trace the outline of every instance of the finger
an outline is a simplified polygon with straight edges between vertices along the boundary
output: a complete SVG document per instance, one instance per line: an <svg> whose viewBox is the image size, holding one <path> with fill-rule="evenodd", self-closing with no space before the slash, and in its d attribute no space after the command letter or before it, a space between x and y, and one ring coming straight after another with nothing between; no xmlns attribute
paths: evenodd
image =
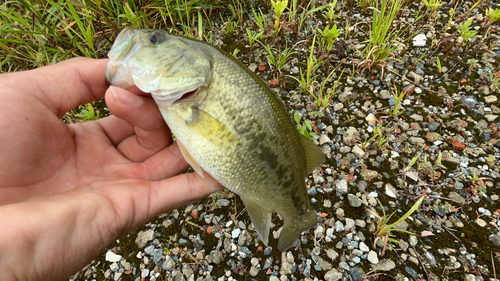
<svg viewBox="0 0 500 281"><path fill-rule="evenodd" d="M225 188L212 177L208 174L205 174L204 178L200 177L197 173L187 173L161 181L159 184L151 186L151 194L148 214L151 216L150 219L160 214L186 205L200 200L217 191L223 190Z"/></svg>
<svg viewBox="0 0 500 281"><path fill-rule="evenodd" d="M106 103L112 114L117 117L127 122L133 128L136 133L124 139L117 147L120 152L133 162L140 162L145 160L155 153L163 149L172 143L172 138L171 133L162 117L154 100L149 97L143 97L126 90L111 86L106 93ZM115 129L108 127L109 135L113 135Z"/></svg>
<svg viewBox="0 0 500 281"><path fill-rule="evenodd" d="M85 58L75 58L52 65L20 73L21 75L10 76L17 80L11 83L28 94L34 95L43 103L55 114L60 117L68 111L78 106L95 100L103 97L108 86L105 80L105 71L108 59L101 60Z"/></svg>
<svg viewBox="0 0 500 281"><path fill-rule="evenodd" d="M158 181L178 175L188 169L189 165L184 159L177 143L173 143L173 144L160 151L141 163L123 163L113 167L112 173L117 175L122 178L137 179L148 181Z"/></svg>

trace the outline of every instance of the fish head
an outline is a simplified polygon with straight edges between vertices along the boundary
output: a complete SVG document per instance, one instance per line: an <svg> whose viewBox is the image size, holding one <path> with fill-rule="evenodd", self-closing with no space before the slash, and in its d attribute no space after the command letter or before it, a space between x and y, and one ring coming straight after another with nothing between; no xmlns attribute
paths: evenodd
<svg viewBox="0 0 500 281"><path fill-rule="evenodd" d="M160 107L168 107L174 104L197 99L203 99L211 78L211 59L208 53L204 51L198 42L179 36L172 35L162 30L141 30L127 27L118 35L108 55L110 59L106 71L106 78L109 84L125 89L135 85L142 91L151 94Z"/></svg>

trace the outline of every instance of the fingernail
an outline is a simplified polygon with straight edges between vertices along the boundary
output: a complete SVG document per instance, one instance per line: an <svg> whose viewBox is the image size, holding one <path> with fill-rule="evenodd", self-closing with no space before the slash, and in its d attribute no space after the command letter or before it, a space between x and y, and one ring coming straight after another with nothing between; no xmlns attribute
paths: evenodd
<svg viewBox="0 0 500 281"><path fill-rule="evenodd" d="M112 94L115 101L115 102L123 104L130 106L135 106L135 107L139 106L143 104L143 98L140 97L136 95L135 94L122 92L118 95L114 88L114 86L110 86L110 90Z"/></svg>

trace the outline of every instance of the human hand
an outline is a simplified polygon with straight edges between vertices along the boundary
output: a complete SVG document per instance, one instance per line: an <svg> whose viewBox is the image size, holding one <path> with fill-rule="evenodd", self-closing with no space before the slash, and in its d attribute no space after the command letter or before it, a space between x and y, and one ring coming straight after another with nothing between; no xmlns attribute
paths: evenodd
<svg viewBox="0 0 500 281"><path fill-rule="evenodd" d="M82 268L116 239L162 213L198 200L223 187L207 174L204 179L195 173L178 175L188 168L176 143L172 142L171 134L153 100L144 96L137 90L128 91L114 87L109 88L105 81L105 71L107 60L96 60L79 58L30 71L0 75L0 175L0 270L3 280L60 280ZM75 107L104 97L108 107L113 115L96 121L67 125L59 119L62 115Z"/></svg>

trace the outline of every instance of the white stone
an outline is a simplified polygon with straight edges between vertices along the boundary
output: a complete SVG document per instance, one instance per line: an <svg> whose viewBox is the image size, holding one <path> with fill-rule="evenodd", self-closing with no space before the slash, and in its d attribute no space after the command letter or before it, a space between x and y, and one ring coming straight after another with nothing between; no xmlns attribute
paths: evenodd
<svg viewBox="0 0 500 281"><path fill-rule="evenodd" d="M413 46L418 47L422 47L426 45L426 43L427 37L423 34L419 34L413 38Z"/></svg>
<svg viewBox="0 0 500 281"><path fill-rule="evenodd" d="M359 247L359 249L363 252L369 252L370 250L368 246L363 242L360 242Z"/></svg>
<svg viewBox="0 0 500 281"><path fill-rule="evenodd" d="M365 155L365 151L360 147L357 145L355 145L352 149L352 153L357 157L360 159L363 159Z"/></svg>
<svg viewBox="0 0 500 281"><path fill-rule="evenodd" d="M395 188L390 184L386 184L385 187L385 191L387 195L393 198L397 198L397 192Z"/></svg>
<svg viewBox="0 0 500 281"><path fill-rule="evenodd" d="M113 262L117 262L121 260L122 258L122 256L114 253L112 251L108 250L106 253L105 258L106 261Z"/></svg>
<svg viewBox="0 0 500 281"><path fill-rule="evenodd" d="M379 261L377 254L377 253L372 250L368 253L367 257L368 261L373 264L377 264Z"/></svg>
<svg viewBox="0 0 500 281"><path fill-rule="evenodd" d="M320 136L319 143L320 141L320 145L322 145L326 143L329 143L331 141L329 137L325 134L323 134Z"/></svg>

